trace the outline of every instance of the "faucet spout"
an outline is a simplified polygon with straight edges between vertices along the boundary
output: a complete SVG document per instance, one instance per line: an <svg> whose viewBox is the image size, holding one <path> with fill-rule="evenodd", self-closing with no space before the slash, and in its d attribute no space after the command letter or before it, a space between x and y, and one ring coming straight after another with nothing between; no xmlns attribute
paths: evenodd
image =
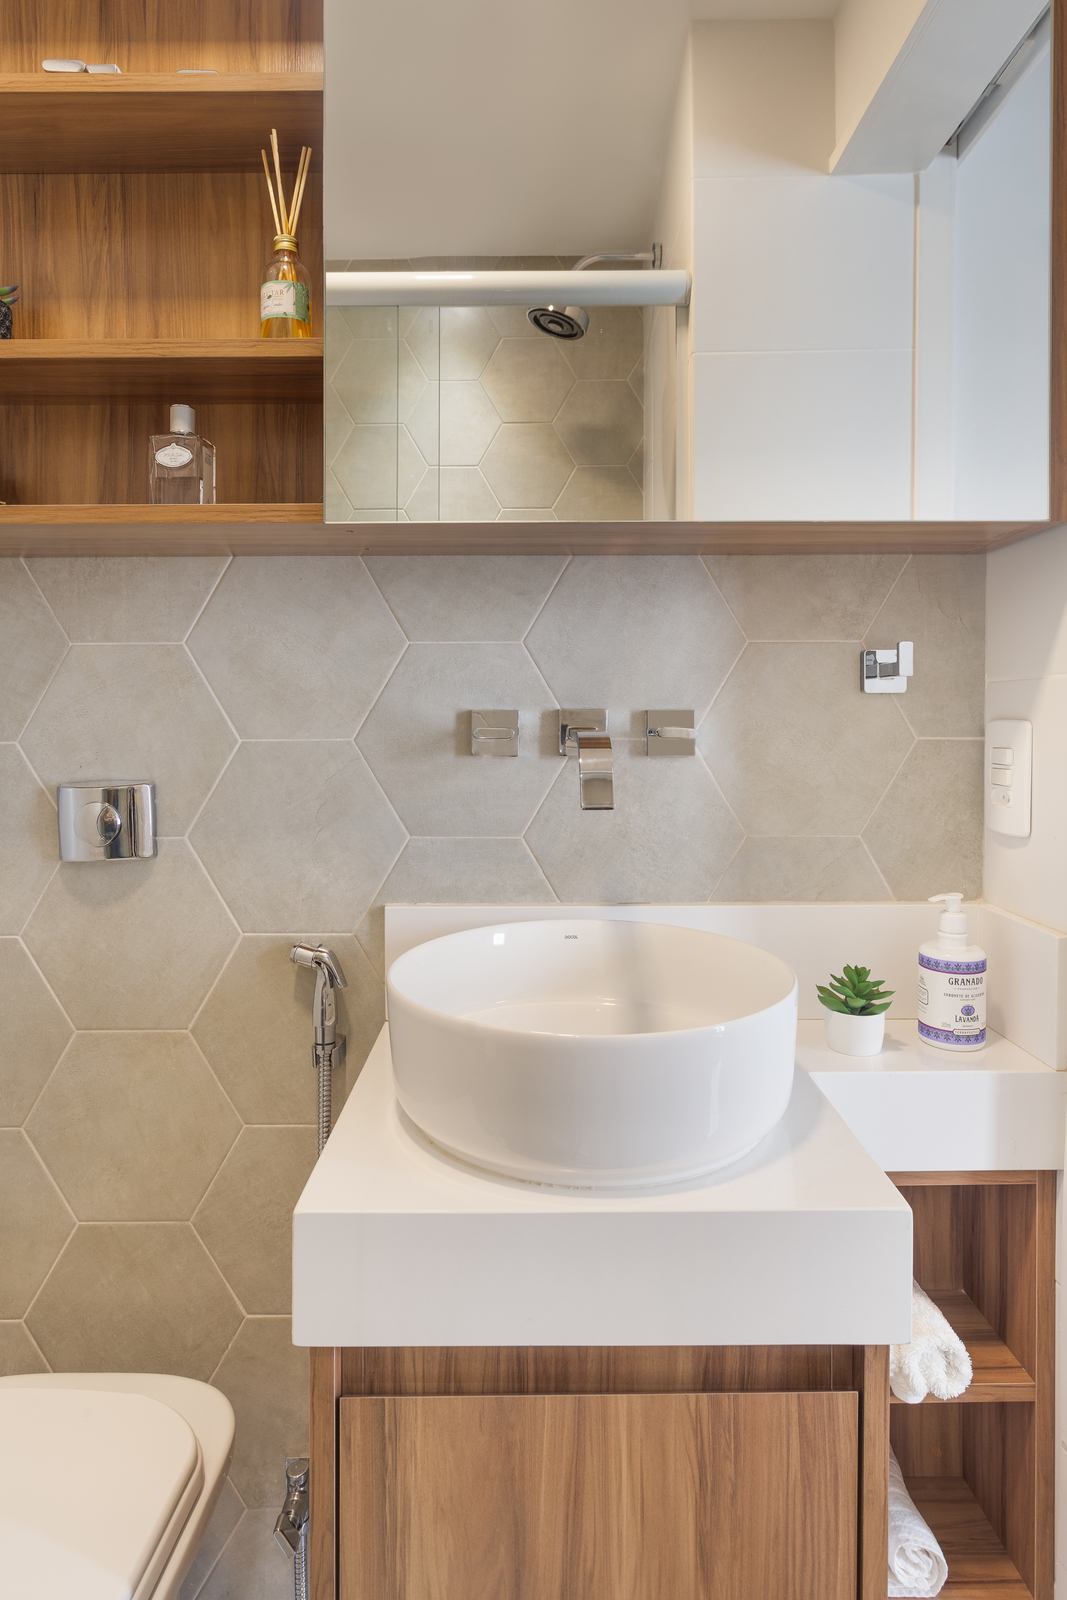
<svg viewBox="0 0 1067 1600"><path fill-rule="evenodd" d="M577 741L581 809L614 809L613 760L611 741L606 733L578 730Z"/></svg>

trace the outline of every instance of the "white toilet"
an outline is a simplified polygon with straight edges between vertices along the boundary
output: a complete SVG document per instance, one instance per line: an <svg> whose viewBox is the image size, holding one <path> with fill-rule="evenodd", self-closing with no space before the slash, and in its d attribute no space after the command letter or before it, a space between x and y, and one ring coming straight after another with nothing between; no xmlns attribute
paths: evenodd
<svg viewBox="0 0 1067 1600"><path fill-rule="evenodd" d="M233 1455L234 1413L225 1395L203 1383L182 1377L147 1374L78 1374L21 1375L0 1379L0 1543L3 1549L3 1593L25 1600L174 1600L202 1539Z"/></svg>

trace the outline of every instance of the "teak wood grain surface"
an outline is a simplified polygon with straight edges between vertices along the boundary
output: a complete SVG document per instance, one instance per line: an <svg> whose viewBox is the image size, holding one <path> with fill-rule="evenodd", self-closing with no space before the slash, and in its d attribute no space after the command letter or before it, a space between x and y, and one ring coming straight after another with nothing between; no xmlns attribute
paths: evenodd
<svg viewBox="0 0 1067 1600"><path fill-rule="evenodd" d="M853 1600L856 1584L857 1404L855 1393L342 1398L340 1402L340 1600L711 1600Z"/></svg>

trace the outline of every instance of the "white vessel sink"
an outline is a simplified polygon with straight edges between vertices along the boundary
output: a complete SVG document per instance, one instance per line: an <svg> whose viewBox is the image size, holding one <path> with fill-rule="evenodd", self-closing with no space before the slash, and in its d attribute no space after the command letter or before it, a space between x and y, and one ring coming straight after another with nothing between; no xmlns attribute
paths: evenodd
<svg viewBox="0 0 1067 1600"><path fill-rule="evenodd" d="M393 1077L400 1106L427 1137L450 1153L490 1171L541 1183L586 1187L666 1183L707 1173L745 1156L780 1119L791 1096L797 1025L797 982L791 969L775 956L740 941L705 932L640 922L551 920L478 928L431 940L398 957L387 976Z"/></svg>

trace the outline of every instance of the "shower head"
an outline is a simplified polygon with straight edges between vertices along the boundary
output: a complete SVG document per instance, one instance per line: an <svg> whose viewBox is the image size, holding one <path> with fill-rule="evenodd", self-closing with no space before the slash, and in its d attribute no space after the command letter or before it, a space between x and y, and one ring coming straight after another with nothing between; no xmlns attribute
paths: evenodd
<svg viewBox="0 0 1067 1600"><path fill-rule="evenodd" d="M567 340L576 340L583 337L588 328L589 322L588 314L580 307L570 306L563 308L551 306L530 308L527 312L527 316L532 325L540 331L556 338Z"/></svg>
<svg viewBox="0 0 1067 1600"><path fill-rule="evenodd" d="M528 320L536 329L553 337L564 340L577 340L582 338L588 330L589 318L585 310L577 306L560 307L550 305L531 308L527 311ZM662 266L662 245L654 244L650 252L601 252L584 257L576 263L572 270L580 271L598 261L648 262L654 270Z"/></svg>

